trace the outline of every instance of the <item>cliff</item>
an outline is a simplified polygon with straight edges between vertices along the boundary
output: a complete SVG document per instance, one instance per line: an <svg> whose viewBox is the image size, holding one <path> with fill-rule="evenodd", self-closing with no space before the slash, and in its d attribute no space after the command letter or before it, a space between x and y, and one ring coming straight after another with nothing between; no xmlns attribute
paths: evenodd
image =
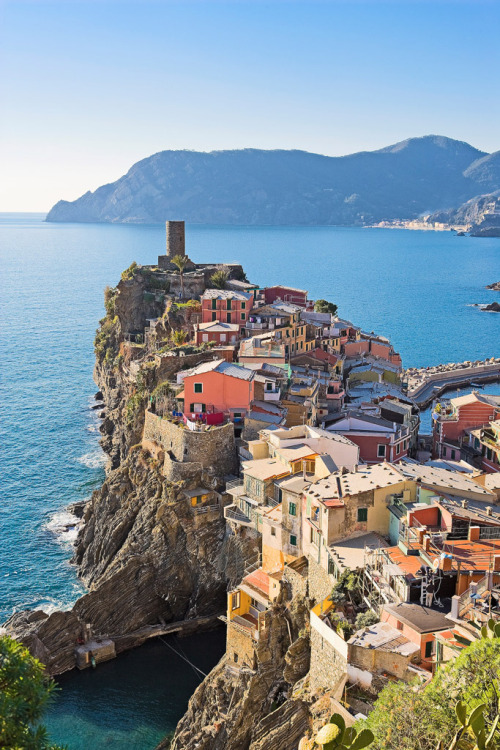
<svg viewBox="0 0 500 750"><path fill-rule="evenodd" d="M483 237L495 237L500 236L500 189L494 192L477 196L464 203L457 208L435 213L428 217L428 222L440 222L451 225L465 226L472 236Z"/></svg>
<svg viewBox="0 0 500 750"><path fill-rule="evenodd" d="M219 491L224 487L224 475L236 468L236 448L231 425L207 434L207 445L214 443L216 449L207 452L205 461L199 443L192 448L197 460L183 463L184 455L172 456L170 473L165 471L165 459L141 447L147 405L177 371L214 356L208 347L190 352L191 348L171 345L171 336L192 326L193 306L178 307L167 292L169 280L164 273L134 266L126 271L116 288L105 290L106 316L101 320L95 341L96 360L95 377L103 403L102 444L110 459L105 482L87 504L82 515L84 523L76 542L73 563L89 591L67 612L26 611L15 614L6 624L7 632L21 639L54 675L75 667L75 648L88 623L93 635L114 639L117 652L140 644L159 627L184 620L215 619L225 608L227 586L242 577L246 561L256 555L254 539L240 540L226 530ZM201 514L192 505L189 492L201 486L214 495L214 503ZM165 340L159 354L145 342L150 318L157 320L153 336ZM182 454L189 436L182 426L167 424Z"/></svg>
<svg viewBox="0 0 500 750"><path fill-rule="evenodd" d="M73 202L59 201L48 214L46 221L142 223L161 223L167 215L181 215L190 223L270 225L364 225L400 219L413 219L424 213L456 206L481 193L500 189L499 153L488 155L463 142L439 136L427 136L422 138L413 138L375 152L363 152L341 157L331 157L300 151L246 149L205 153L192 151L162 151L138 162L119 180L87 193Z"/></svg>

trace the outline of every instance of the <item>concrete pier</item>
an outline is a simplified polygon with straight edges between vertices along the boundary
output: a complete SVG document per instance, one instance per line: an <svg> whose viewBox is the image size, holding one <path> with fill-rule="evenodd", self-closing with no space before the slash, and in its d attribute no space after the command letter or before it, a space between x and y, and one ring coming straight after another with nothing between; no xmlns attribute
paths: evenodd
<svg viewBox="0 0 500 750"><path fill-rule="evenodd" d="M409 369L403 373L403 381L406 380L408 387L407 395L421 408L426 408L436 398L446 391L456 389L463 386L469 386L475 383L484 383L500 381L500 358L492 358L483 362L467 362L456 364L441 365L430 368Z"/></svg>

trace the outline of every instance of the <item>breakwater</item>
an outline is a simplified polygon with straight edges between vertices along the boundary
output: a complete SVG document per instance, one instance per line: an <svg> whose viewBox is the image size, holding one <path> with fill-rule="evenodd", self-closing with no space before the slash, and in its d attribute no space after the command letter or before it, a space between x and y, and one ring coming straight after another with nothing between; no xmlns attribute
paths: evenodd
<svg viewBox="0 0 500 750"><path fill-rule="evenodd" d="M404 371L402 375L403 382L407 384L407 394L421 408L425 408L437 397L448 390L453 390L461 386L473 385L476 383L481 384L500 380L500 358L492 358L482 361L444 364L426 368L410 368Z"/></svg>

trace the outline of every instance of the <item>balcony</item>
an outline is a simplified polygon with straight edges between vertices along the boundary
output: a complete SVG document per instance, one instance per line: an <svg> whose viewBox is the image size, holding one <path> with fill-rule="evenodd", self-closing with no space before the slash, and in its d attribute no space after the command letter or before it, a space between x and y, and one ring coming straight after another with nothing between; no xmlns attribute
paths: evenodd
<svg viewBox="0 0 500 750"><path fill-rule="evenodd" d="M255 526L252 520L238 508L235 504L231 504L224 508L224 518L228 521L244 526Z"/></svg>

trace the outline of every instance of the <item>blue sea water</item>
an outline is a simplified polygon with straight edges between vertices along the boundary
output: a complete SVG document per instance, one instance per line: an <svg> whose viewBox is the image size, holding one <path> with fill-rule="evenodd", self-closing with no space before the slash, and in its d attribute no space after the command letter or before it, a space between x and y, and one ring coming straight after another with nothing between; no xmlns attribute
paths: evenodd
<svg viewBox="0 0 500 750"><path fill-rule="evenodd" d="M4 214L0 216L0 428L2 432L0 526L0 623L16 609L70 606L82 589L69 562L74 531L64 508L73 501L85 498L102 482L104 458L98 444L97 417L89 408L93 401L93 335L103 311L103 288L117 283L122 270L132 262L153 263L164 250L165 236L163 226L46 224L42 215ZM283 283L308 289L312 297L331 299L338 304L340 314L369 330L389 336L408 367L500 355L500 315L485 313L469 305L499 299L499 294L485 290L485 285L500 279L500 239L459 238L450 233L326 227L229 227L187 226L187 251L194 261L241 261L250 279L258 284ZM134 714L139 736L135 745L120 744L120 721L105 670L119 669L121 659L88 677L76 674L64 677L62 694L50 717L51 732L76 750L82 735L95 750L110 746L149 750L153 745L145 730L168 732L186 707L185 695L171 695L172 711L159 728L157 710L147 712L147 701L141 702ZM156 660L158 670L172 670L170 652ZM150 703L163 685L148 679ZM83 708L92 678L92 710ZM101 731L105 714L116 730ZM134 669L141 671L140 658Z"/></svg>

